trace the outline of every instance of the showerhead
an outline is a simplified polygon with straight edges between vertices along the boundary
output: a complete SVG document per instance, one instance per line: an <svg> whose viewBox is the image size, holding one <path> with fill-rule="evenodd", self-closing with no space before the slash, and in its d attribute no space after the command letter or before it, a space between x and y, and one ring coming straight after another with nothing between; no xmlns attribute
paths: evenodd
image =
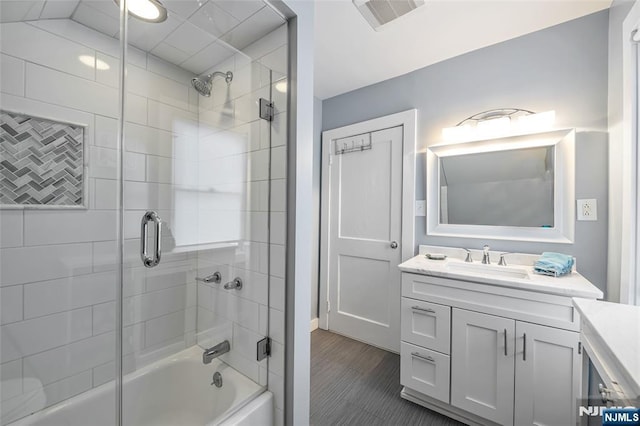
<svg viewBox="0 0 640 426"><path fill-rule="evenodd" d="M233 74L230 70L225 73L217 71L204 77L200 77L192 78L191 83L195 90L201 95L206 97L210 97L212 88L212 82L214 77L218 75L224 77L227 84L230 84L233 79Z"/></svg>

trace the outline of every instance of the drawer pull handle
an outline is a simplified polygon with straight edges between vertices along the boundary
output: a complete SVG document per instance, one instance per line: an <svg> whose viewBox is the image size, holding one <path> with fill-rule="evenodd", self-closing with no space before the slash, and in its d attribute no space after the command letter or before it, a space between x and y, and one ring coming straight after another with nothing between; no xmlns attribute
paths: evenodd
<svg viewBox="0 0 640 426"><path fill-rule="evenodd" d="M424 356L417 352L412 352L412 356L435 364L435 359L430 356Z"/></svg>
<svg viewBox="0 0 640 426"><path fill-rule="evenodd" d="M523 336L523 361L526 361L526 333L524 333Z"/></svg>
<svg viewBox="0 0 640 426"><path fill-rule="evenodd" d="M422 308L418 306L413 306L411 309L413 310L430 313L434 313L436 312L432 309L428 308Z"/></svg>

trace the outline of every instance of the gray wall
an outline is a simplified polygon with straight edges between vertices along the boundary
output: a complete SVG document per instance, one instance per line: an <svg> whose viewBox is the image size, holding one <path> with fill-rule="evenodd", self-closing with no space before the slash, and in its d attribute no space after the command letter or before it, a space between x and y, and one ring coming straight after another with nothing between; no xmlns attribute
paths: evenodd
<svg viewBox="0 0 640 426"><path fill-rule="evenodd" d="M475 113L493 108L518 107L540 112L555 109L557 128L574 128L578 130L576 153L576 198L596 198L598 202L598 222L576 222L575 244L549 244L436 237L426 237L425 218L416 218L416 243L475 248L488 244L497 250L527 252L558 251L575 255L579 271L604 291L607 271L608 182L607 93L608 29L608 11L603 11L450 59L396 78L323 101L323 130L330 129L413 108L418 108L418 151L424 152L427 146L440 142L441 128L450 126ZM425 199L425 155L420 153L417 157L416 199Z"/></svg>

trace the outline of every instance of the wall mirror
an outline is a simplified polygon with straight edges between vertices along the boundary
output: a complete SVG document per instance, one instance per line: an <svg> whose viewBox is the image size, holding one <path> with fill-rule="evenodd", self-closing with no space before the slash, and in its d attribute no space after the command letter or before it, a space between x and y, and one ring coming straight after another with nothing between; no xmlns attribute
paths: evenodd
<svg viewBox="0 0 640 426"><path fill-rule="evenodd" d="M453 144L430 146L427 151L427 235L440 236L567 243L574 242L574 220L575 130L569 129Z"/></svg>

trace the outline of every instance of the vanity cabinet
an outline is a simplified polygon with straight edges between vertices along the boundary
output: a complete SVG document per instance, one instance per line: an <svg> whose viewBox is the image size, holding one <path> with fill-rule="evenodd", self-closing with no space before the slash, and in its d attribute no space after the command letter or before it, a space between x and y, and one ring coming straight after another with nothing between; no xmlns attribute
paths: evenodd
<svg viewBox="0 0 640 426"><path fill-rule="evenodd" d="M520 289L494 286L476 282L402 272L401 351L401 383L404 387L402 397L469 424L486 425L576 425L577 401L580 396L582 376L582 362L579 329L580 320L569 296L546 294Z"/></svg>
<svg viewBox="0 0 640 426"><path fill-rule="evenodd" d="M579 395L581 379L581 359L579 355L579 333L461 309L452 310L451 386L451 404L457 407L503 425L565 425L575 424L575 402Z"/></svg>

